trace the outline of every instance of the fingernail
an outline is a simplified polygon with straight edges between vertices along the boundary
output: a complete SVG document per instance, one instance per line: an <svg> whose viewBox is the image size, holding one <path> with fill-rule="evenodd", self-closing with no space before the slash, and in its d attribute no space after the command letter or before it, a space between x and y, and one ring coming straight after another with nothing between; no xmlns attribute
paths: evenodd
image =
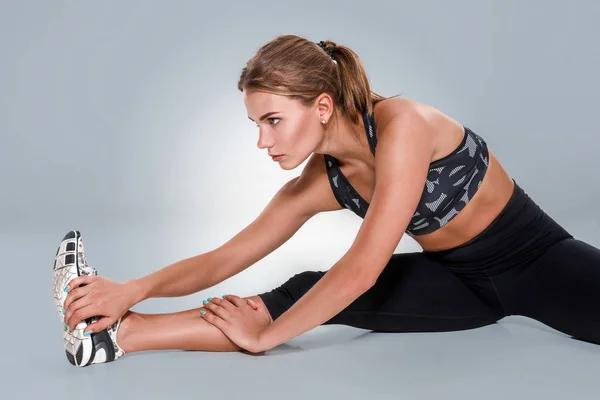
<svg viewBox="0 0 600 400"><path fill-rule="evenodd" d="M61 310L62 311L62 315L65 315L65 311L63 307Z"/></svg>
<svg viewBox="0 0 600 400"><path fill-rule="evenodd" d="M226 294L221 297L224 298L229 295L227 294Z"/></svg>
<svg viewBox="0 0 600 400"><path fill-rule="evenodd" d="M203 305L207 304L208 301L207 300L203 300Z"/></svg>
<svg viewBox="0 0 600 400"><path fill-rule="evenodd" d="M67 286L62 290L65 292L67 292L69 288L69 286Z"/></svg>
<svg viewBox="0 0 600 400"><path fill-rule="evenodd" d="M206 311L202 310L201 309L200 314L204 315L206 313L204 312Z"/></svg>
<svg viewBox="0 0 600 400"><path fill-rule="evenodd" d="M210 301L212 298L213 297L210 297L206 300Z"/></svg>
<svg viewBox="0 0 600 400"><path fill-rule="evenodd" d="M66 323L63 322L63 325L64 329L67 329L67 327Z"/></svg>
<svg viewBox="0 0 600 400"><path fill-rule="evenodd" d="M90 331L85 331L84 334L84 336L88 336L91 335L92 332Z"/></svg>

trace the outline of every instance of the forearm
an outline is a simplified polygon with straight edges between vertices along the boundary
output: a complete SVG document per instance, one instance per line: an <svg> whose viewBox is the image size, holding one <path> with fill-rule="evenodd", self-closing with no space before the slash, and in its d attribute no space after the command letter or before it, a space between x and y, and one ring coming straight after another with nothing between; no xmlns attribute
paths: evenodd
<svg viewBox="0 0 600 400"><path fill-rule="evenodd" d="M179 261L140 278L125 282L130 285L136 294L136 303L150 298L165 297L178 297L192 294L213 286L233 275L235 272L227 268L226 261L223 257L222 253L212 251Z"/></svg>
<svg viewBox="0 0 600 400"><path fill-rule="evenodd" d="M369 279L361 276L359 272L343 266L339 261L291 307L264 330L260 334L260 351L271 349L326 322L347 307L370 287Z"/></svg>

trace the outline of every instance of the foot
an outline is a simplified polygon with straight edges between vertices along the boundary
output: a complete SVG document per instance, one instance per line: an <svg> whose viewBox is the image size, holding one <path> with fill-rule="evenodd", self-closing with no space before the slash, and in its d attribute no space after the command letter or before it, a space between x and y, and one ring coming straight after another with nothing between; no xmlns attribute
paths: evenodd
<svg viewBox="0 0 600 400"><path fill-rule="evenodd" d="M82 367L87 365L113 361L121 357L125 354L116 343L116 338L121 319L117 320L113 325L99 332L88 335L83 334L86 327L100 318L92 317L80 322L72 332L64 323L64 312L63 305L67 295L64 289L74 277L85 275L97 275L97 271L93 268L89 267L86 260L82 238L79 231L69 231L64 237L57 251L53 271L53 292L56 309L63 323L63 340L67 359L74 366Z"/></svg>

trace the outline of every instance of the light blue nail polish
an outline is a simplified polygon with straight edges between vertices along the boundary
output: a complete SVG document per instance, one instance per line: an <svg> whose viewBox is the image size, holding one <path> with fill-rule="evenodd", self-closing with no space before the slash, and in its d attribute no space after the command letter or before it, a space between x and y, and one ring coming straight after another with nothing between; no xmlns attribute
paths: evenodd
<svg viewBox="0 0 600 400"><path fill-rule="evenodd" d="M62 311L62 315L65 315L65 311L63 307L61 310Z"/></svg>
<svg viewBox="0 0 600 400"><path fill-rule="evenodd" d="M91 335L92 332L90 331L86 331L85 333L84 331L84 336L87 336Z"/></svg>
<svg viewBox="0 0 600 400"><path fill-rule="evenodd" d="M210 297L206 300L210 301L212 298L213 297Z"/></svg>
<svg viewBox="0 0 600 400"><path fill-rule="evenodd" d="M224 298L229 295L226 294L221 297Z"/></svg>
<svg viewBox="0 0 600 400"><path fill-rule="evenodd" d="M69 288L69 286L67 286L62 290L65 292L67 292Z"/></svg>
<svg viewBox="0 0 600 400"><path fill-rule="evenodd" d="M206 311L202 310L201 309L200 314L204 315L206 313L204 312Z"/></svg>
<svg viewBox="0 0 600 400"><path fill-rule="evenodd" d="M64 329L67 329L67 327L66 323L63 322L63 325Z"/></svg>
<svg viewBox="0 0 600 400"><path fill-rule="evenodd" d="M203 300L203 305L207 304L208 301L207 300Z"/></svg>

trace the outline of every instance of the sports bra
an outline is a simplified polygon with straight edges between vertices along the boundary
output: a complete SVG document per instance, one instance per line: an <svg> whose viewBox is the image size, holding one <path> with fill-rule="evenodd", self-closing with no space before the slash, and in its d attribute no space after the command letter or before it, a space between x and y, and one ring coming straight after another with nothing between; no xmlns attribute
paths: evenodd
<svg viewBox="0 0 600 400"><path fill-rule="evenodd" d="M406 231L412 235L421 235L430 233L444 226L458 214L476 193L485 175L488 165L488 150L486 142L478 135L463 125L464 135L462 142L452 153L430 164L422 195ZM352 211L364 219L369 205L351 185L340 169L338 160L333 156L325 154L326 169L333 192L340 205ZM374 114L368 115L365 110L363 117L365 129L371 150L374 156L377 142Z"/></svg>

